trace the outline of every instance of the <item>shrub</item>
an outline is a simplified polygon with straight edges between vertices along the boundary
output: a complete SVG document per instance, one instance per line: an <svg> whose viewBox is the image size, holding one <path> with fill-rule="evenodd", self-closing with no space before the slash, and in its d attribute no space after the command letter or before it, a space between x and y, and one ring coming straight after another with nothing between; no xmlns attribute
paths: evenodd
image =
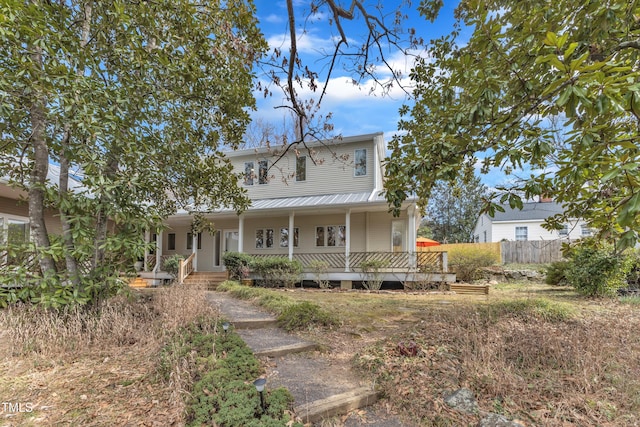
<svg viewBox="0 0 640 427"><path fill-rule="evenodd" d="M566 270L569 268L570 264L568 261L559 261L553 263L548 266L546 270L545 283L551 285L567 285Z"/></svg>
<svg viewBox="0 0 640 427"><path fill-rule="evenodd" d="M308 329L316 325L330 327L338 325L338 320L316 304L306 301L292 305L284 309L278 318L278 321L281 327L288 331L304 329Z"/></svg>
<svg viewBox="0 0 640 427"><path fill-rule="evenodd" d="M566 271L566 280L579 292L588 296L614 296L619 289L627 286L626 278L633 265L633 260L629 255L616 253L610 246L599 246L595 244L582 244L573 248L570 255L571 262Z"/></svg>
<svg viewBox="0 0 640 427"><path fill-rule="evenodd" d="M184 259L183 255L177 254L169 257L164 260L163 265L163 270L175 277L176 277L178 273L180 260Z"/></svg>
<svg viewBox="0 0 640 427"><path fill-rule="evenodd" d="M248 254L236 252L225 252L222 257L223 262L229 273L230 279L240 280L246 277L249 270L249 267L254 260L252 256Z"/></svg>
<svg viewBox="0 0 640 427"><path fill-rule="evenodd" d="M281 388L265 391L265 413L261 414L259 398L251 382L261 374L260 364L252 352L236 333L223 334L211 333L210 327L202 328L203 324L194 324L180 330L161 353L161 373L163 365L171 361L192 358L191 374L196 380L191 391L187 413L187 425L193 426L208 425L221 425L233 427L258 426L275 426L292 425L302 427L301 423L294 423L290 414L293 398L286 389Z"/></svg>
<svg viewBox="0 0 640 427"><path fill-rule="evenodd" d="M494 265L500 262L500 256L494 252L488 252L481 247L476 247L467 244L466 246L448 250L448 261L449 265L456 274L458 281L472 281L479 278L480 269Z"/></svg>
<svg viewBox="0 0 640 427"><path fill-rule="evenodd" d="M383 282L383 276L380 270L388 265L387 261L379 260L372 259L361 262L360 267L362 271L365 275L367 279L363 280L363 285L365 289L375 291L380 290Z"/></svg>
<svg viewBox="0 0 640 427"><path fill-rule="evenodd" d="M255 272L260 275L265 286L274 287L284 286L288 288L294 287L295 283L300 282L303 269L302 264L296 260L290 260L284 257L270 257L254 259L252 267Z"/></svg>
<svg viewBox="0 0 640 427"><path fill-rule="evenodd" d="M314 280L318 285L321 289L325 289L329 288L330 281L327 279L327 275L329 267L329 263L325 261L319 260L312 260L309 264L309 268L314 274Z"/></svg>

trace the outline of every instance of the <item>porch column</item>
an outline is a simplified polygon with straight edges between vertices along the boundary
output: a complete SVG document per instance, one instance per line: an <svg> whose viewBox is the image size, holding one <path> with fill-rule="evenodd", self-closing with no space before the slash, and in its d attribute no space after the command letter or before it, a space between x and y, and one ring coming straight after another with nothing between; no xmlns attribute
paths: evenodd
<svg viewBox="0 0 640 427"><path fill-rule="evenodd" d="M143 271L148 271L148 264L149 248L148 244L150 241L150 231L147 227L147 229L145 229L145 233L144 237L145 247L143 263Z"/></svg>
<svg viewBox="0 0 640 427"><path fill-rule="evenodd" d="M416 221L415 212L416 208L415 205L410 205L407 210L408 216L409 227L408 228L408 238L409 266L412 268L416 268L417 264L416 255L415 250L416 252Z"/></svg>
<svg viewBox="0 0 640 427"><path fill-rule="evenodd" d="M162 258L163 236L163 231L159 229L156 233L156 265L154 269L154 273L155 272L161 271L162 267L161 262Z"/></svg>
<svg viewBox="0 0 640 427"><path fill-rule="evenodd" d="M197 249L198 237L199 233L192 232L192 253L194 256L192 264L193 266L194 271L197 271L197 261L198 253Z"/></svg>
<svg viewBox="0 0 640 427"><path fill-rule="evenodd" d="M350 236L351 232L350 227L351 229L350 219L351 211L350 209L346 211L345 220L345 272L348 272L350 268Z"/></svg>
<svg viewBox="0 0 640 427"><path fill-rule="evenodd" d="M291 211L289 215L288 236L288 252L289 260L291 261L293 260L294 242L294 220L295 212Z"/></svg>
<svg viewBox="0 0 640 427"><path fill-rule="evenodd" d="M244 214L240 214L242 215L239 215L238 230L238 251L239 253L243 253L244 228Z"/></svg>

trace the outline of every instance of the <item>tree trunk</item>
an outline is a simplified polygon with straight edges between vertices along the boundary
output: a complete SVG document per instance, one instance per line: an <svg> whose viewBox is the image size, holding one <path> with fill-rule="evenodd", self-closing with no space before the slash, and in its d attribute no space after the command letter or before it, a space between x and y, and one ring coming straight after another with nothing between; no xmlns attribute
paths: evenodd
<svg viewBox="0 0 640 427"><path fill-rule="evenodd" d="M59 189L60 207L59 211L62 230L63 243L65 248L65 260L68 277L74 288L78 288L80 284L80 279L78 273L77 259L72 255L75 246L68 214L62 206L66 205L62 202L68 197L68 187L70 163L68 157L63 154L60 158L60 170ZM66 128L64 141L69 141L69 136L70 130Z"/></svg>
<svg viewBox="0 0 640 427"><path fill-rule="evenodd" d="M46 126L45 109L45 101L38 91L37 86L38 78L35 78L34 98L30 107L30 114L32 131L30 142L32 149L33 162L28 187L29 200L28 204L31 238L37 248L37 257L42 275L56 272L55 264L51 255L44 254L42 250L50 249L50 242L44 219L45 209L45 187L49 164L48 149L45 137ZM32 58L37 74L42 70L42 49L33 45L34 52Z"/></svg>

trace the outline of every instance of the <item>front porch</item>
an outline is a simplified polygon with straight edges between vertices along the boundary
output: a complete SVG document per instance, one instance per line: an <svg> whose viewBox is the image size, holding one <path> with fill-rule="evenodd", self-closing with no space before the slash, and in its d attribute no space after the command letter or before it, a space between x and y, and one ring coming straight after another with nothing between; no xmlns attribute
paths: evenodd
<svg viewBox="0 0 640 427"><path fill-rule="evenodd" d="M303 266L302 280L314 280L317 273L311 270L310 266L316 261L324 261L328 267L323 276L326 280L338 282L360 282L368 279L368 275L360 269L361 262L374 260L381 262L380 276L383 281L404 283L409 282L422 282L426 281L451 283L455 282L455 274L448 272L447 252L376 252L294 253L291 259L299 261ZM163 281L173 279L172 275L158 268L158 260L162 266L163 261L170 256L165 255L160 257L150 256L147 261L147 266L152 271L140 272L140 276L148 280L156 280L155 285ZM187 258L181 261L176 281L181 284L192 272L204 272L197 269L197 251ZM270 254L252 254L253 257L262 258L278 256ZM255 274L251 274L251 278L260 279Z"/></svg>

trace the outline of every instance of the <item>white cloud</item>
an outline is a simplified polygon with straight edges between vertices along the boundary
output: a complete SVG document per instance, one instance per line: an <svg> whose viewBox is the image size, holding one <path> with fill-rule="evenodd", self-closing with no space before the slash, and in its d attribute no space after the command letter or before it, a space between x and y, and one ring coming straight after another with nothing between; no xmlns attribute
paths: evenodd
<svg viewBox="0 0 640 427"><path fill-rule="evenodd" d="M264 21L269 23L276 24L282 23L285 22L284 16L279 15L275 14L271 14L264 18Z"/></svg>

